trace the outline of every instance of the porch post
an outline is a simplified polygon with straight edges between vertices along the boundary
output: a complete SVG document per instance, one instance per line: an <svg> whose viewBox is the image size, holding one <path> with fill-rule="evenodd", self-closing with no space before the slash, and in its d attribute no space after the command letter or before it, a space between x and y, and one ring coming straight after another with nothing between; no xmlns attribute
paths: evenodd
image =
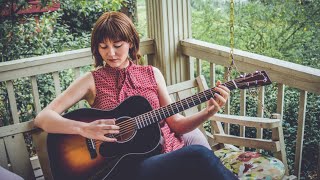
<svg viewBox="0 0 320 180"><path fill-rule="evenodd" d="M175 83L190 79L190 77L193 77L193 63L190 63L189 57L182 55L180 47L180 40L188 38L191 38L191 13L190 0L146 0L147 17L148 33L148 37L154 39L155 43L155 54L148 56L148 63L160 69L164 76L168 85L175 84Z"/></svg>

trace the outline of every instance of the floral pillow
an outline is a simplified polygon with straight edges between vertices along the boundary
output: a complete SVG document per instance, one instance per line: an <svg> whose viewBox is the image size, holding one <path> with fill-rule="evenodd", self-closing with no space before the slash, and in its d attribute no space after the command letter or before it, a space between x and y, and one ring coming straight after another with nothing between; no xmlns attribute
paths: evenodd
<svg viewBox="0 0 320 180"><path fill-rule="evenodd" d="M262 179L267 180L282 179L285 173L285 168L282 162L274 157L266 156L260 154L256 152L244 152L225 148L215 151L215 154L227 168L237 175L239 179L244 180Z"/></svg>

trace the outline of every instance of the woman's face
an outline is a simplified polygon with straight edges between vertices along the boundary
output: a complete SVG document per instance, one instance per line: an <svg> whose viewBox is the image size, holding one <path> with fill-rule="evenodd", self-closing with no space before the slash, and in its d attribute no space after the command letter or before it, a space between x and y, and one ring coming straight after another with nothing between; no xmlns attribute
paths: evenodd
<svg viewBox="0 0 320 180"><path fill-rule="evenodd" d="M107 39L107 40L103 41L105 42L99 43L99 47L98 50L104 62L105 61L110 67L117 68L126 68L129 64L128 56L130 45L130 43L123 41L116 41L114 42Z"/></svg>

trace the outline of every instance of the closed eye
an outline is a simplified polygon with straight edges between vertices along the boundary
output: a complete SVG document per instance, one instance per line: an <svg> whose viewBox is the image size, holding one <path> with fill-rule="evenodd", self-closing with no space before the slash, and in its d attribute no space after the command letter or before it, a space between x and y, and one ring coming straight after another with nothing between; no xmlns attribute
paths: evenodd
<svg viewBox="0 0 320 180"><path fill-rule="evenodd" d="M114 47L116 48L120 48L123 44L122 43L120 44L115 44Z"/></svg>
<svg viewBox="0 0 320 180"><path fill-rule="evenodd" d="M106 45L102 44L100 44L99 47L103 49L106 49L108 47Z"/></svg>

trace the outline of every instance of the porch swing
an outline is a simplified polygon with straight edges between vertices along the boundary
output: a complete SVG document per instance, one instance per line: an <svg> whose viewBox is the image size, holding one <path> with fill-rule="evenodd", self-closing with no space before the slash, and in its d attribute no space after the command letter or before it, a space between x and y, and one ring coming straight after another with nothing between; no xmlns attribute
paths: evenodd
<svg viewBox="0 0 320 180"><path fill-rule="evenodd" d="M245 115L239 116L233 115L217 114L209 119L210 121L213 133L211 134L207 134L208 140L212 139L211 144L215 154L228 169L238 176L239 179L291 179L296 177L288 177L288 168L286 156L284 139L281 118L280 114L272 114L272 118L263 118L263 111L259 117L246 117ZM230 0L230 50L229 57L230 65L226 70L227 72L225 78L229 81L232 70L236 70L236 73L241 74L237 68L234 58L234 0ZM257 129L257 138L249 138L245 137L245 127L252 127ZM240 126L240 137L238 136L230 135L229 131L230 125L228 124L235 124ZM272 136L271 140L262 139L263 132L263 128L272 130ZM262 149L269 151L273 154L274 157L262 154ZM262 112L263 110L263 102L257 100ZM245 151L245 147L257 149L255 151ZM242 98L245 98L246 90L242 90ZM249 89L249 94L253 95L253 94ZM258 95L257 91L254 95ZM224 127L223 129L222 123L224 123ZM260 92L263 93L264 89Z"/></svg>

